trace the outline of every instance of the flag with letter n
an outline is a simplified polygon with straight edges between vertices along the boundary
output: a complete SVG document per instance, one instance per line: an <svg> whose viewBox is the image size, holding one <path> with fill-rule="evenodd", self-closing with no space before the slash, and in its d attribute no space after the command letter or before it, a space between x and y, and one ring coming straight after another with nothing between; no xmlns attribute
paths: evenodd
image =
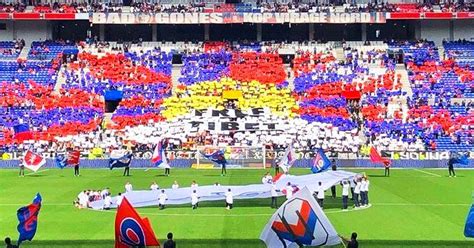
<svg viewBox="0 0 474 248"><path fill-rule="evenodd" d="M267 247L272 248L300 247L309 246L328 246L340 244L341 240L330 222L315 200L308 188L305 187L284 203L273 215L261 233L260 239L264 241Z"/></svg>

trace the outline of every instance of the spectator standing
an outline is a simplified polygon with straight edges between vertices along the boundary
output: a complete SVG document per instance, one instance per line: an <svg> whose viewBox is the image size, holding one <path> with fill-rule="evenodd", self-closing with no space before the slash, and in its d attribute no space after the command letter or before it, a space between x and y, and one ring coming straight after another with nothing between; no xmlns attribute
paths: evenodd
<svg viewBox="0 0 474 248"><path fill-rule="evenodd" d="M161 192L159 196L159 209L162 210L165 208L165 205L168 198L165 192L165 190L161 190Z"/></svg>
<svg viewBox="0 0 474 248"><path fill-rule="evenodd" d="M126 193L131 192L133 191L133 187L131 183L129 182L128 181L125 185L125 192L128 192Z"/></svg>
<svg viewBox="0 0 474 248"><path fill-rule="evenodd" d="M167 234L167 239L163 245L163 248L176 248L176 243L173 239L173 235L171 232Z"/></svg>
<svg viewBox="0 0 474 248"><path fill-rule="evenodd" d="M150 189L150 190L155 191L156 191L160 188L159 187L155 181L151 184Z"/></svg>
<svg viewBox="0 0 474 248"><path fill-rule="evenodd" d="M106 210L110 210L112 202L112 199L110 195L106 195L104 199L104 204L103 209Z"/></svg>
<svg viewBox="0 0 474 248"><path fill-rule="evenodd" d="M179 185L177 181L174 181L173 186L172 184L172 189L178 189L179 187Z"/></svg>
<svg viewBox="0 0 474 248"><path fill-rule="evenodd" d="M365 207L366 197L366 182L365 177L362 177L361 181L360 190L360 196L361 200L360 203L361 207Z"/></svg>
<svg viewBox="0 0 474 248"><path fill-rule="evenodd" d="M293 194L293 188L290 182L288 182L286 188L286 198L287 200L291 198Z"/></svg>
<svg viewBox="0 0 474 248"><path fill-rule="evenodd" d="M123 197L121 193L118 193L118 195L116 201L117 206L118 208L121 204L123 200Z"/></svg>
<svg viewBox="0 0 474 248"><path fill-rule="evenodd" d="M18 248L18 247L17 245L13 245L11 242L11 240L8 236L7 238L6 236L5 241L6 248Z"/></svg>
<svg viewBox="0 0 474 248"><path fill-rule="evenodd" d="M449 177L456 177L456 175L454 169L454 163L453 159L449 159L448 162L448 169Z"/></svg>
<svg viewBox="0 0 474 248"><path fill-rule="evenodd" d="M197 190L193 190L193 194L192 192L191 197L192 209L194 209L192 210L197 209L199 200L199 197L196 191Z"/></svg>
<svg viewBox="0 0 474 248"><path fill-rule="evenodd" d="M271 208L276 208L274 209L278 208L277 205L277 201L278 193L277 193L278 191L275 184L273 183L272 182L271 195Z"/></svg>
<svg viewBox="0 0 474 248"><path fill-rule="evenodd" d="M20 169L19 173L19 177L24 177L24 173L25 167L22 161L21 161L19 165L19 169Z"/></svg>
<svg viewBox="0 0 474 248"><path fill-rule="evenodd" d="M324 205L323 207L325 195L323 185L322 187L322 182L320 182L318 183L317 196L317 201L319 205L322 208L320 209L324 209Z"/></svg>
<svg viewBox="0 0 474 248"><path fill-rule="evenodd" d="M233 193L232 193L230 188L229 188L225 195L226 197L226 209L229 210L233 208Z"/></svg>
<svg viewBox="0 0 474 248"><path fill-rule="evenodd" d="M358 248L357 233L353 232L351 235L351 238L346 247L347 248Z"/></svg>
<svg viewBox="0 0 474 248"><path fill-rule="evenodd" d="M359 208L360 205L359 200L360 191L361 185L360 179L356 179L355 185L353 198L355 207L356 209Z"/></svg>
<svg viewBox="0 0 474 248"><path fill-rule="evenodd" d="M350 185L348 181L346 180L345 180L341 182L342 188L342 199L343 205L342 209L345 211L346 211L348 207L348 203L349 189Z"/></svg>
<svg viewBox="0 0 474 248"><path fill-rule="evenodd" d="M332 185L334 186L331 186L331 192L332 198L334 198L335 200L336 196L336 185ZM337 170L337 166L335 158L334 160L333 158L331 162L332 168L331 166L332 171L336 171Z"/></svg>

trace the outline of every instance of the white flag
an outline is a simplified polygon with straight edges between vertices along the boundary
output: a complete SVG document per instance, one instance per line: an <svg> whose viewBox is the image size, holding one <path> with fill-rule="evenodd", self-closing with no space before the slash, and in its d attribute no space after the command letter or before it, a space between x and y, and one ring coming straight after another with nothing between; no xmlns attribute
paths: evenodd
<svg viewBox="0 0 474 248"><path fill-rule="evenodd" d="M294 150L292 145L289 145L285 152L284 156L281 159L279 163L279 167L282 168L283 172L286 173L287 173L292 166L293 164L296 160L296 154Z"/></svg>
<svg viewBox="0 0 474 248"><path fill-rule="evenodd" d="M35 172L41 168L45 163L46 165L46 161L42 155L35 153L29 150L25 153L23 160L23 165L27 168Z"/></svg>
<svg viewBox="0 0 474 248"><path fill-rule="evenodd" d="M305 187L299 191L291 198L284 203L273 215L261 233L260 239L264 241L267 247L272 248L280 248L308 246L330 246L340 244L341 240L330 222L315 200L310 191Z"/></svg>

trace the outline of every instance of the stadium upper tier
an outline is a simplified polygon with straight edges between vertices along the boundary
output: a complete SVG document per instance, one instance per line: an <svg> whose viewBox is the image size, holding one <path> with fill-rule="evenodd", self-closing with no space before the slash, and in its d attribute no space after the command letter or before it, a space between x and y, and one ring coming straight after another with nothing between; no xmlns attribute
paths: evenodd
<svg viewBox="0 0 474 248"><path fill-rule="evenodd" d="M88 1L79 1L72 4L68 1L56 1L53 3L40 3L34 6L27 6L21 3L0 3L0 13L78 13L99 12L112 13L110 12L130 13L128 12L137 13L181 12L202 12L206 13L217 12L251 12L255 13L270 12L388 12L411 13L438 12L468 12L474 9L473 3L447 3L438 5L409 3L390 3L372 4L354 2L358 4L347 4L343 2L336 3L329 5L325 4L311 3L303 3L299 1L290 1L269 3L265 2L259 3L252 1L236 4L227 4L220 1L199 1L199 3L192 1L174 0L164 1L132 1L129 6L124 6L123 1L93 1L89 5Z"/></svg>
<svg viewBox="0 0 474 248"><path fill-rule="evenodd" d="M136 149L149 148L162 138L169 139L173 147L191 149L201 145L258 147L267 144L283 147L291 143L298 149L322 148L340 152L364 152L370 144L381 150L402 151L427 150L472 150L474 143L474 76L472 54L473 43L460 41L443 44L445 53L440 56L434 42L403 42L377 43L347 42L341 48L335 43L278 44L272 43L231 44L224 42L188 43L148 43L129 45L115 43L79 44L45 41L32 43L27 59L9 60L0 56L0 106L3 110L0 119L0 144L7 149L20 149L31 144L46 150L59 150L75 146L87 150L97 147L108 149L130 146ZM405 66L397 65L388 55L388 50L403 51ZM18 134L18 125L27 125L30 130L27 136ZM182 65L172 65L175 56L181 57ZM290 67L283 62L291 54Z"/></svg>

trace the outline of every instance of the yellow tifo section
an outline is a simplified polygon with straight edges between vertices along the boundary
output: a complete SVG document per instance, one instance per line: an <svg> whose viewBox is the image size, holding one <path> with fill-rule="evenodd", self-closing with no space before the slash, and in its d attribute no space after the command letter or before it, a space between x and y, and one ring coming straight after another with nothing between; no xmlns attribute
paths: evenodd
<svg viewBox="0 0 474 248"><path fill-rule="evenodd" d="M246 82L241 82L228 78L223 78L218 81L206 81L189 86L184 89L175 88L171 97L164 99L162 106L164 108L160 114L167 119L172 119L178 116L184 115L188 113L193 109L216 109L221 110L225 108L224 104L227 100L223 96L229 98L230 95L242 96L237 99L237 109L246 110L252 108L269 108L274 115L293 118L298 115L292 111L298 108L298 104L291 95L291 90L287 88L277 89L276 84L262 84L256 81Z"/></svg>

